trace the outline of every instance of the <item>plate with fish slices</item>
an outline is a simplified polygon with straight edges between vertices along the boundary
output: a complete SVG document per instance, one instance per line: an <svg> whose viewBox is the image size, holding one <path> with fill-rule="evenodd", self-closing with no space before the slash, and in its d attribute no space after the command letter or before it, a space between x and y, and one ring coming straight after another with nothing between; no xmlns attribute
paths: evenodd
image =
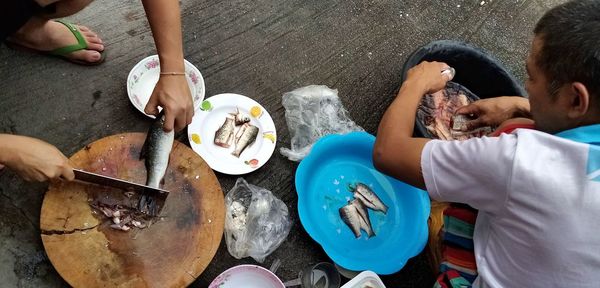
<svg viewBox="0 0 600 288"><path fill-rule="evenodd" d="M262 105L250 98L239 94L227 93L213 96L202 102L200 110L196 111L191 124L188 127L188 136L192 149L202 157L213 170L230 175L240 175L252 172L263 166L271 157L275 149L277 137L275 125L270 115Z"/></svg>
<svg viewBox="0 0 600 288"><path fill-rule="evenodd" d="M430 200L426 192L378 172L373 166L372 156L375 137L365 132L355 132L344 135L331 135L321 138L313 147L310 153L300 164L296 172L295 183L298 196L298 212L302 225L310 236L321 245L328 256L338 265L346 269L356 271L371 270L378 274L392 274L402 269L408 260L420 253L425 246L428 238L428 219L430 211Z"/></svg>

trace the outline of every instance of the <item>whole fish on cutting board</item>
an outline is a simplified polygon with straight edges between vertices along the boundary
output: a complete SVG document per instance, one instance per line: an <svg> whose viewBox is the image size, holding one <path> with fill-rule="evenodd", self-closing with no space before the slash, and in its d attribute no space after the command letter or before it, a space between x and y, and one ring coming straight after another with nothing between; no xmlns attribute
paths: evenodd
<svg viewBox="0 0 600 288"><path fill-rule="evenodd" d="M235 149L232 154L238 158L244 150L255 142L259 132L259 128L250 124L246 123L242 125L242 126L236 135Z"/></svg>
<svg viewBox="0 0 600 288"><path fill-rule="evenodd" d="M224 148L229 148L233 142L235 126L235 119L232 117L226 117L225 121L221 126L215 133L214 144Z"/></svg>
<svg viewBox="0 0 600 288"><path fill-rule="evenodd" d="M353 192L355 198L362 201L363 204L369 208L378 211L382 211L385 215L388 210L388 206L383 203L382 201L370 187L362 183L358 182L355 186L349 185L348 188L350 192Z"/></svg>
<svg viewBox="0 0 600 288"><path fill-rule="evenodd" d="M147 176L146 185L151 187L158 188L163 179L167 169L169 161L169 157L173 146L174 138L174 131L166 132L164 131L163 127L165 120L164 112L161 112L151 126L149 130L140 155L140 159L145 159L145 165L147 172ZM156 204L152 198L147 195L143 195L140 199L138 206L141 212L155 215Z"/></svg>

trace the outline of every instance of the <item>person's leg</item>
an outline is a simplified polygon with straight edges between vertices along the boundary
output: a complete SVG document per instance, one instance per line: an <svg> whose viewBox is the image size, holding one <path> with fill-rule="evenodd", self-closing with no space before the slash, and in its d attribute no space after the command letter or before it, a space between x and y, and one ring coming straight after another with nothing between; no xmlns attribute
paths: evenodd
<svg viewBox="0 0 600 288"><path fill-rule="evenodd" d="M62 24L51 20L50 19L68 16L79 12L89 4L92 0L37 0L40 6L45 5L38 15L33 16L18 31L7 38L8 41L14 43L39 51L51 51L55 49L71 45L76 44L77 40L69 28ZM100 38L88 28L84 26L77 26L88 45L87 49L76 51L65 56L71 59L79 60L91 63L97 62L101 60L101 55L99 52L105 50Z"/></svg>
<svg viewBox="0 0 600 288"><path fill-rule="evenodd" d="M38 16L50 19L48 20L59 18L66 17L74 14L82 10L90 4L94 0L35 0L43 7L48 7Z"/></svg>

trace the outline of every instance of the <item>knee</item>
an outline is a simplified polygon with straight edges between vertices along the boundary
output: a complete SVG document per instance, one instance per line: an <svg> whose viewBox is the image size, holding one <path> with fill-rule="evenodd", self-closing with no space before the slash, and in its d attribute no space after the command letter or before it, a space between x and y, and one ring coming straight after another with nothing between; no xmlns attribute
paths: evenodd
<svg viewBox="0 0 600 288"><path fill-rule="evenodd" d="M57 18L69 16L74 14L80 11L89 5L93 0L58 0L53 3L49 6L47 6L46 12L44 16L51 18Z"/></svg>

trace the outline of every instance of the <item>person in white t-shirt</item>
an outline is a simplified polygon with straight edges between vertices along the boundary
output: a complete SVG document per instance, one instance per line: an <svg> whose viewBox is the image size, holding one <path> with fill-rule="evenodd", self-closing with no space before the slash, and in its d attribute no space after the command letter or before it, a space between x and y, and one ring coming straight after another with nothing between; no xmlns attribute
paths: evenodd
<svg viewBox="0 0 600 288"><path fill-rule="evenodd" d="M580 0L566 3L552 9L537 23L530 53L526 63L528 76L526 84L529 100L518 97L503 97L476 102L459 113L475 113L479 118L470 124L474 127L485 125L497 125L516 114L530 114L537 130L519 129L510 134L459 141L446 141L412 138L417 107L422 96L442 89L448 80L448 75L439 73L449 67L445 63L424 62L411 69L396 98L386 112L380 124L374 149L373 160L377 169L410 184L427 190L431 198L442 201L465 203L479 210L473 238L479 275L473 287L600 287L600 0Z"/></svg>

